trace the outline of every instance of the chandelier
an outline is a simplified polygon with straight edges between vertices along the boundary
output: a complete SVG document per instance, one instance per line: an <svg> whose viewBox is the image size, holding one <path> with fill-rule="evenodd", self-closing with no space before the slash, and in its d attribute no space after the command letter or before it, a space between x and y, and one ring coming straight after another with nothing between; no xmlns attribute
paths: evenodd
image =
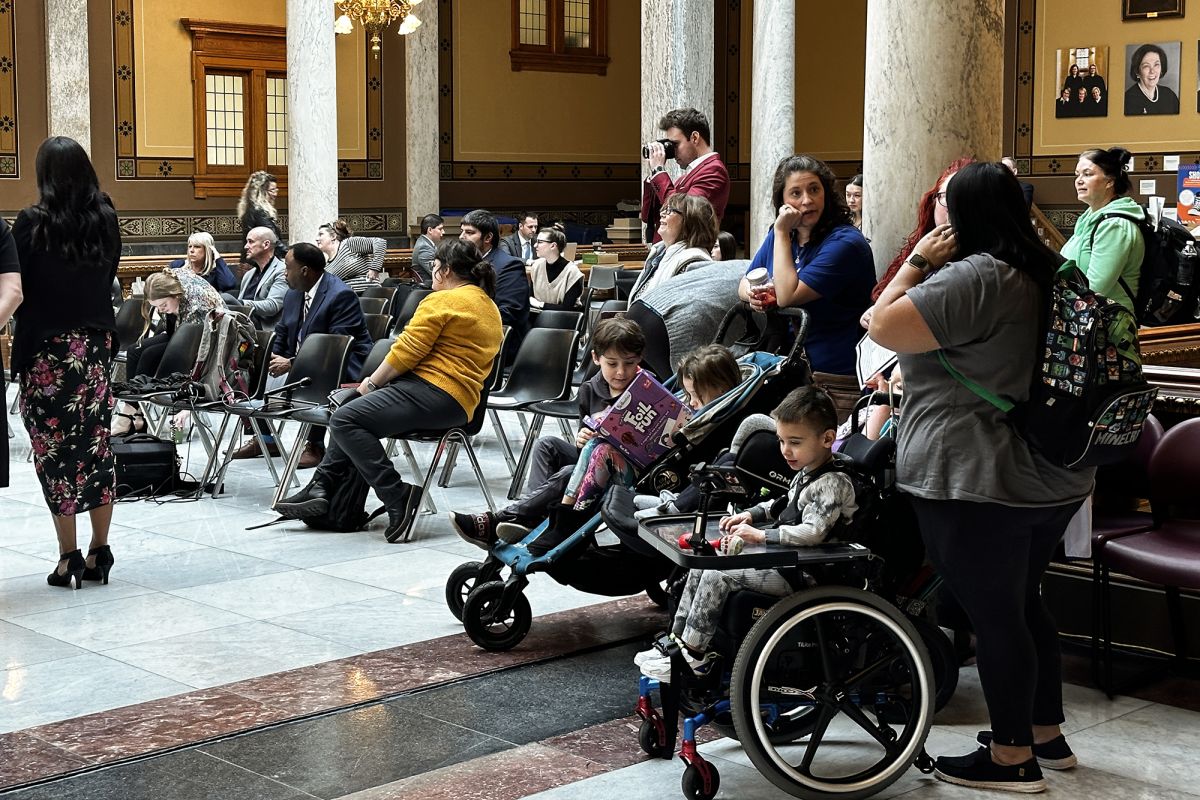
<svg viewBox="0 0 1200 800"><path fill-rule="evenodd" d="M373 52L377 60L381 49L380 32L387 28L393 21L400 20L398 34L405 35L414 32L422 23L412 12L412 7L419 4L422 0L335 0L336 9L340 14L335 23L334 30L336 34L348 34L353 32L353 26L356 21L365 28L369 34Z"/></svg>

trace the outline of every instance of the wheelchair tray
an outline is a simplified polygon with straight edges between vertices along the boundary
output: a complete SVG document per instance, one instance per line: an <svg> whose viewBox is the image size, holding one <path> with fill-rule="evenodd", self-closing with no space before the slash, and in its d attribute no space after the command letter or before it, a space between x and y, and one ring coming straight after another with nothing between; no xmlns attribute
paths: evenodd
<svg viewBox="0 0 1200 800"><path fill-rule="evenodd" d="M677 542L681 535L692 535L696 515L685 514L650 518L639 522L638 535L674 563L685 568L711 569L776 568L837 563L869 558L871 551L858 543L835 542L806 547L795 547L778 544L747 544L739 555L702 555L681 548ZM715 516L709 520L705 538L711 542L720 538L719 517Z"/></svg>

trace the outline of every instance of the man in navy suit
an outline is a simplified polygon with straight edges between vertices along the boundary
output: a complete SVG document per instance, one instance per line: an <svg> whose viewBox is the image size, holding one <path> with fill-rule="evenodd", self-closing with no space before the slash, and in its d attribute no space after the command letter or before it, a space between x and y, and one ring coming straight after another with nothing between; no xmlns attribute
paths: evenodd
<svg viewBox="0 0 1200 800"><path fill-rule="evenodd" d="M459 238L475 244L487 261L491 263L496 275L495 301L500 313L503 324L510 326L511 330L505 348L504 363L510 363L530 326L530 301L531 289L523 260L507 253L499 248L499 227L493 214L486 210L478 209L470 212L462 218Z"/></svg>
<svg viewBox="0 0 1200 800"><path fill-rule="evenodd" d="M335 275L325 271L326 262L323 253L313 244L302 242L292 246L285 256L285 277L289 289L284 298L281 316L275 328L276 335L267 369L271 376L280 377L289 373L304 337L316 333L346 334L353 338L342 381L360 379L364 361L372 348L373 342L367 328L358 297L348 285ZM313 426L298 465L302 470L315 467L324 455L324 428ZM257 441L253 440L234 454L235 459L253 457L259 454Z"/></svg>

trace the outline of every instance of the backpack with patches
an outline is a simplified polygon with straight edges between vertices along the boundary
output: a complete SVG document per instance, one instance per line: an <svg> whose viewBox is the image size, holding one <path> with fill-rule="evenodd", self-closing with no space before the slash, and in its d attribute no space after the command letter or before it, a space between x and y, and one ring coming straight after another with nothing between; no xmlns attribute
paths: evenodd
<svg viewBox="0 0 1200 800"><path fill-rule="evenodd" d="M1129 220L1137 226L1142 235L1145 249L1140 269L1138 290L1135 294L1122 277L1119 281L1121 286L1133 300L1138 324L1145 326L1159 326L1194 322L1200 307L1200 294L1195 284L1196 272L1200 265L1196 242L1187 228L1168 218L1161 218L1156 228L1145 215L1140 221L1119 213L1101 214L1089 240L1089 251L1094 241L1096 231L1105 220L1112 218Z"/></svg>
<svg viewBox="0 0 1200 800"><path fill-rule="evenodd" d="M252 369L257 339L255 330L247 315L226 310L222 315L210 314L206 320L191 381L204 387L203 399L231 402L248 399L249 387L249 376Z"/></svg>
<svg viewBox="0 0 1200 800"><path fill-rule="evenodd" d="M1072 260L1061 265L1051 289L1046 332L1042 339L1029 400L1017 405L988 391L952 367L941 350L937 354L944 368L960 383L1007 414L1016 431L1031 446L1056 465L1076 470L1118 462L1133 451L1158 390L1144 380L1135 318L1126 307L1088 289L1087 279Z"/></svg>

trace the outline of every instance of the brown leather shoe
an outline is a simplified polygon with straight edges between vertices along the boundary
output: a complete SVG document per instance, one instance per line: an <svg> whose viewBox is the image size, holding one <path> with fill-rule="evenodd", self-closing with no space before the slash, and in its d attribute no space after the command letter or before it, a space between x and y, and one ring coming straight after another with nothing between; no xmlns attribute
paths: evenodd
<svg viewBox="0 0 1200 800"><path fill-rule="evenodd" d="M307 469L314 468L319 465L325 454L325 448L321 445L315 444L311 442L306 442L298 462L297 469Z"/></svg>
<svg viewBox="0 0 1200 800"><path fill-rule="evenodd" d="M232 457L234 459L247 459L259 457L262 455L257 439L252 438L244 445L235 451ZM276 443L273 441L268 443L268 452L273 457L281 457L281 454Z"/></svg>

